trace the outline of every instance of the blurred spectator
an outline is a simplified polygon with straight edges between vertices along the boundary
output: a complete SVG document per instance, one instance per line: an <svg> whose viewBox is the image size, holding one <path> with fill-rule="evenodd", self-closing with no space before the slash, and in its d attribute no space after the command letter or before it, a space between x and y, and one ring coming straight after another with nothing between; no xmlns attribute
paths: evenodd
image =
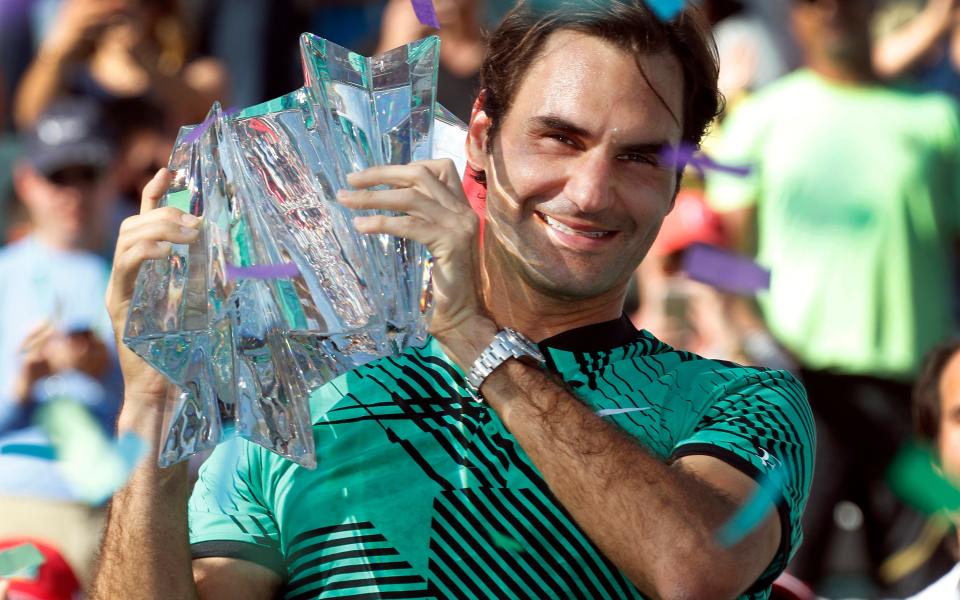
<svg viewBox="0 0 960 600"><path fill-rule="evenodd" d="M712 286L689 279L681 270L686 251L695 244L705 244L722 248L730 244L719 215L706 205L702 190L688 185L679 192L674 208L664 221L657 238L638 271L639 309L628 313L636 324L649 330L670 345L707 357L775 368L790 368L795 367L764 328L752 327L755 318L742 323L736 297Z"/></svg>
<svg viewBox="0 0 960 600"><path fill-rule="evenodd" d="M720 89L727 100L729 107L747 93L757 90L781 77L798 66L798 52L786 24L789 0L738 1L734 0L713 0L706 5L717 15L726 15L714 25L714 35L717 43L720 62Z"/></svg>
<svg viewBox="0 0 960 600"><path fill-rule="evenodd" d="M666 343L711 358L741 360L739 337L728 322L724 295L710 286L687 279L680 269L684 251L695 242L721 246L726 245L726 240L719 217L704 204L701 190L687 188L678 193L673 210L665 219L657 238L639 269L640 306L638 312L632 316L635 323L649 330Z"/></svg>
<svg viewBox="0 0 960 600"><path fill-rule="evenodd" d="M29 235L0 250L0 384L0 433L29 426L34 408L52 397L67 396L88 406L109 430L120 400L115 385L117 372L113 367L112 336L103 302L108 272L106 261L85 250L95 245L104 216L104 203L115 194L108 172L113 157L111 147L101 128L102 118L95 103L88 100L61 100L50 107L24 137L24 159L15 168L15 188L30 223Z"/></svg>
<svg viewBox="0 0 960 600"><path fill-rule="evenodd" d="M914 391L913 411L915 431L920 439L934 446L939 463L945 475L955 482L960 481L960 339L953 339L940 345L928 355ZM910 600L960 600L960 563L947 574ZM958 527L958 515L953 515L954 527ZM958 529L958 538L960 542L960 529Z"/></svg>
<svg viewBox="0 0 960 600"><path fill-rule="evenodd" d="M441 30L435 31L419 22L413 10L410 0L390 0L384 12L380 39L376 53L381 53L434 33L438 34L441 40L437 90L439 102L465 122L469 120L472 107L479 89L479 70L484 53L484 47L481 29L481 0L433 0Z"/></svg>
<svg viewBox="0 0 960 600"><path fill-rule="evenodd" d="M99 99L145 97L166 109L171 125L202 121L214 99L226 100L226 73L217 60L205 58L190 61L184 23L179 15L176 0L63 0L57 17L18 87L14 108L15 124L22 129L29 127L54 99L69 94L93 96Z"/></svg>
<svg viewBox="0 0 960 600"><path fill-rule="evenodd" d="M794 560L792 573L816 585L822 584L828 548L833 536L833 512L838 500L850 500L862 508L870 563L876 569L889 550L904 544L890 538L907 532L892 527L903 509L883 481L884 469L908 434L910 385L924 353L955 327L951 312L951 260L960 229L960 121L956 104L947 96L887 88L877 82L872 66L869 28L872 0L795 0L791 17L808 66L745 100L727 119L715 155L721 161L758 167L750 177L711 176L708 189L711 202L726 213L725 219L740 247L747 248L756 229L758 261L772 270L771 290L762 299L763 318L773 335L798 360L816 419L819 448L812 491L804 522L805 541ZM916 591L924 572L889 592Z"/></svg>
<svg viewBox="0 0 960 600"><path fill-rule="evenodd" d="M5 132L7 127L13 125L9 115L12 108L12 95L16 85L32 58L34 47L32 40L30 22L31 9L36 0L0 0L0 79L3 83L0 88L0 137Z"/></svg>
<svg viewBox="0 0 960 600"><path fill-rule="evenodd" d="M960 98L960 3L956 0L888 0L875 22L874 34L877 39L873 52L873 59L879 76L889 79L907 78L917 82L928 89L947 92Z"/></svg>

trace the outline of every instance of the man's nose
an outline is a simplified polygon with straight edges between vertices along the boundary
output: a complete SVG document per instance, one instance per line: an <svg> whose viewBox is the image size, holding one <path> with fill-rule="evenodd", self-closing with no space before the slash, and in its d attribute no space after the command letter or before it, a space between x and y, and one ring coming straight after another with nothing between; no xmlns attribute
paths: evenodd
<svg viewBox="0 0 960 600"><path fill-rule="evenodd" d="M598 147L583 154L573 167L573 171L569 175L564 191L566 198L573 202L585 213L597 212L606 209L611 205L613 200L611 176L611 158Z"/></svg>

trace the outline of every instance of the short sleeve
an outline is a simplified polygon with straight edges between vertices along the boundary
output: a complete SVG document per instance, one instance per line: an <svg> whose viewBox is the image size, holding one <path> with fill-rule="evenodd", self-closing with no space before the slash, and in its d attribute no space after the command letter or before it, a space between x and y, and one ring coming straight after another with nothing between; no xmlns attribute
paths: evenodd
<svg viewBox="0 0 960 600"><path fill-rule="evenodd" d="M767 473L780 469L784 483L783 493L778 504L782 529L781 542L776 556L751 591L767 588L785 568L802 540L801 519L811 485L815 446L815 430L813 418L803 387L792 375L784 371L737 368L719 375L729 375L726 379L714 385L713 401L702 414L693 432L674 446L672 460L691 455L709 455L724 461L757 480Z"/></svg>
<svg viewBox="0 0 960 600"><path fill-rule="evenodd" d="M712 158L719 163L735 166L749 166L753 169L747 176L738 176L712 170L706 173L706 193L709 206L720 213L755 206L760 193L762 147L765 128L765 122L761 103L755 98L747 98L727 118L721 127L719 139L711 148Z"/></svg>
<svg viewBox="0 0 960 600"><path fill-rule="evenodd" d="M279 531L272 513L257 482L261 480L260 456L255 447L247 441L238 438L220 444L200 468L199 475L189 502L189 536L193 558L222 557L242 559L262 565L285 577L285 566L279 540Z"/></svg>
<svg viewBox="0 0 960 600"><path fill-rule="evenodd" d="M950 187L948 194L948 204L947 208L952 216L953 232L954 239L960 238L960 105L951 98L948 102L948 114L945 125L942 129L946 137L944 141L946 161L945 171L951 179L949 183Z"/></svg>

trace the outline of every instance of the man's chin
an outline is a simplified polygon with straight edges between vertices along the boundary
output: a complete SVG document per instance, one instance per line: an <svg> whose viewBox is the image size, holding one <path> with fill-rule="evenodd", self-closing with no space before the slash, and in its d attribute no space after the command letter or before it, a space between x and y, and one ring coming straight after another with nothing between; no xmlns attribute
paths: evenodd
<svg viewBox="0 0 960 600"><path fill-rule="evenodd" d="M616 281L597 275L604 272L595 270L571 271L567 270L561 273L538 273L529 278L531 284L542 293L551 297L573 301L587 300L601 296L610 292L617 285Z"/></svg>

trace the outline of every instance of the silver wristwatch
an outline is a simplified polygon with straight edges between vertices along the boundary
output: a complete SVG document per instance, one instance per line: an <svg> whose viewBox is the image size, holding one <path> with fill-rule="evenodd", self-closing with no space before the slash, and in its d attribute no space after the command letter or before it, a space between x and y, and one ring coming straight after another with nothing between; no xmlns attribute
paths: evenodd
<svg viewBox="0 0 960 600"><path fill-rule="evenodd" d="M510 328L504 328L496 334L489 346L481 353L470 369L466 377L467 382L479 396L479 388L487 377L504 362L512 357L528 363L533 363L542 369L546 360L536 344L524 335Z"/></svg>

